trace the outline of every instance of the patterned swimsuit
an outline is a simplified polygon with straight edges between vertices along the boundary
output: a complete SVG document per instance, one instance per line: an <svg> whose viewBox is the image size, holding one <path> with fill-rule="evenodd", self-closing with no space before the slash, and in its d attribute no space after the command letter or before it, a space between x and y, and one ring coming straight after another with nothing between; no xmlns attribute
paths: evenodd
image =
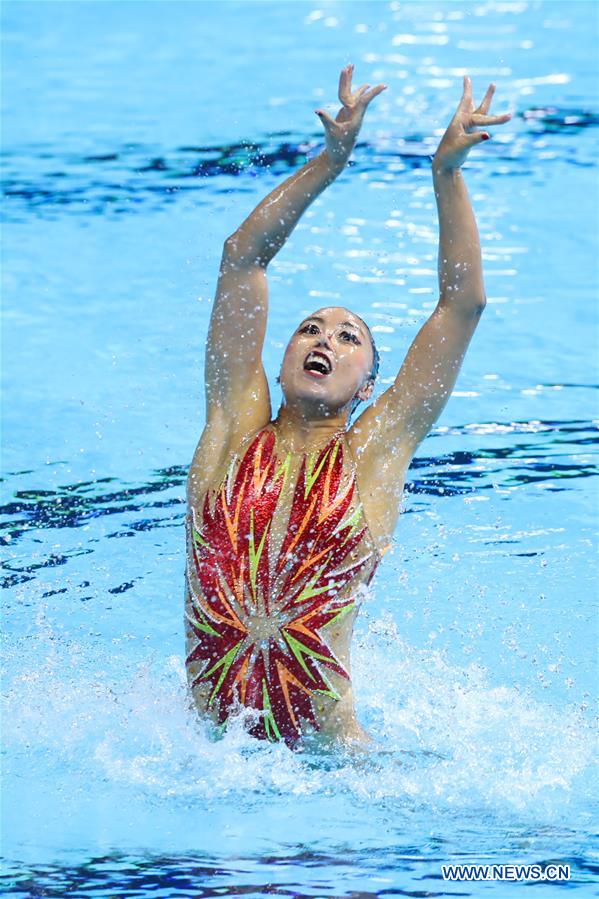
<svg viewBox="0 0 599 899"><path fill-rule="evenodd" d="M255 736L294 744L306 732L320 729L314 703L324 696L331 702L341 698L329 679L331 671L349 682L349 675L327 642L326 628L356 608L356 586L370 581L381 558L365 522L357 491L354 465L344 467L344 440L336 435L320 452L304 456L294 490L286 532L278 549L270 547L273 518L288 477L291 457L277 458L275 434L269 425L256 435L241 458L235 457L220 488L207 494L201 511L190 506L187 521L187 611L189 642L188 666L194 664L189 686L207 691L207 706L222 724L239 704L256 711L256 722L250 730Z"/></svg>

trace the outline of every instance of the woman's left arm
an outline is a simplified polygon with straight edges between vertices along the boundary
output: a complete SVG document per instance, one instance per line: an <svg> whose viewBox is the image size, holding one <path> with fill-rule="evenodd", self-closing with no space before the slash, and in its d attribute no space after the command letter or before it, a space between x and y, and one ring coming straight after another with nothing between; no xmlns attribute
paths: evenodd
<svg viewBox="0 0 599 899"><path fill-rule="evenodd" d="M503 124L511 118L509 113L497 116L487 115L495 89L494 83L490 85L480 106L474 110L471 81L466 75L464 79L464 91L456 113L444 135L433 159L433 181L439 221L439 251L438 264L440 304L448 304L466 313L479 311L486 301L483 279L480 244L477 225L463 177L460 170L473 146L490 138L488 131L476 131L477 126Z"/></svg>
<svg viewBox="0 0 599 899"><path fill-rule="evenodd" d="M389 509L389 522L394 519L389 496L396 483L400 495L405 472L419 444L427 435L446 404L455 384L466 351L486 303L478 230L466 187L460 168L472 147L489 138L488 131L477 131L477 126L502 124L511 118L510 113L491 117L488 112L495 86L490 86L481 104L474 109L470 79L465 76L463 94L455 114L442 139L433 160L433 181L439 218L439 301L434 311L419 331L392 386L361 415L350 430L349 435L365 481L382 486L381 508Z"/></svg>

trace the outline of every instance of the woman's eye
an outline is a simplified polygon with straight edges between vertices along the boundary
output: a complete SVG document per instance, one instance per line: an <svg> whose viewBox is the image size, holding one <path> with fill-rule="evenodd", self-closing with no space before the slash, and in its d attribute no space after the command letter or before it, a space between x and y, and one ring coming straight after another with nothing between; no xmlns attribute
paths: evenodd
<svg viewBox="0 0 599 899"><path fill-rule="evenodd" d="M341 333L341 337L345 340L353 342L358 345L360 342L357 336L353 333L345 331Z"/></svg>
<svg viewBox="0 0 599 899"><path fill-rule="evenodd" d="M300 329L300 333L318 333L318 327L314 324L309 324Z"/></svg>

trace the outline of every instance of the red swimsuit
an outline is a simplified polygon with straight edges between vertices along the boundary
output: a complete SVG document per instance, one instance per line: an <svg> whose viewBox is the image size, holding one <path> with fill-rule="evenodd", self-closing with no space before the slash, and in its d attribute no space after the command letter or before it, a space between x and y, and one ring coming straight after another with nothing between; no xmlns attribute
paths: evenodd
<svg viewBox="0 0 599 899"><path fill-rule="evenodd" d="M190 686L209 685L208 707L216 709L218 722L224 723L235 705L239 703L260 713L251 732L260 737L294 743L306 729L318 730L313 701L318 694L339 699L327 677L329 671L349 680L349 675L330 649L321 631L356 607L351 585L356 579L370 581L380 559L364 521L361 505L351 508L356 490L354 470L343 485L343 446L341 437L334 437L323 450L303 459L294 492L286 533L276 559L269 554L270 528L287 474L290 456L280 461L276 454L276 437L267 427L254 438L236 467L235 459L219 490L206 494L201 515L192 507L187 517L188 558L187 581L190 601L187 616L195 640L186 662L202 666Z"/></svg>

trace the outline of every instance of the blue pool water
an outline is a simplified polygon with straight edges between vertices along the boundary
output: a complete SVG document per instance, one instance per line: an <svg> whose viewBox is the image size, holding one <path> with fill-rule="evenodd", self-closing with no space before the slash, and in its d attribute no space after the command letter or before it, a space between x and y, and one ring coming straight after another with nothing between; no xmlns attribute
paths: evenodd
<svg viewBox="0 0 599 899"><path fill-rule="evenodd" d="M543 896L569 889L590 894L599 869L594 838L593 725L596 708L597 585L596 542L598 155L597 4L582 2L7 2L2 9L4 45L3 458L4 621L3 814L5 896L374 896L511 895L525 883L444 883L440 865L449 862L571 864L570 884L542 884ZM334 100L339 68L353 60L358 80L390 85L370 110L352 166L312 207L270 268L271 309L264 361L273 383L290 330L308 310L330 303L347 305L370 322L382 352L381 389L390 383L416 331L435 305L437 235L429 159L459 97L463 73L471 74L476 98L495 80L495 111L512 110L514 119L472 154L465 173L480 227L488 302L453 397L412 463L397 533L361 613L354 640L354 674L359 716L380 747L364 757L317 756L255 741L235 726L218 742L188 708L183 661L184 488L186 469L203 425L203 350L222 242L263 196L321 145L315 107Z"/></svg>

